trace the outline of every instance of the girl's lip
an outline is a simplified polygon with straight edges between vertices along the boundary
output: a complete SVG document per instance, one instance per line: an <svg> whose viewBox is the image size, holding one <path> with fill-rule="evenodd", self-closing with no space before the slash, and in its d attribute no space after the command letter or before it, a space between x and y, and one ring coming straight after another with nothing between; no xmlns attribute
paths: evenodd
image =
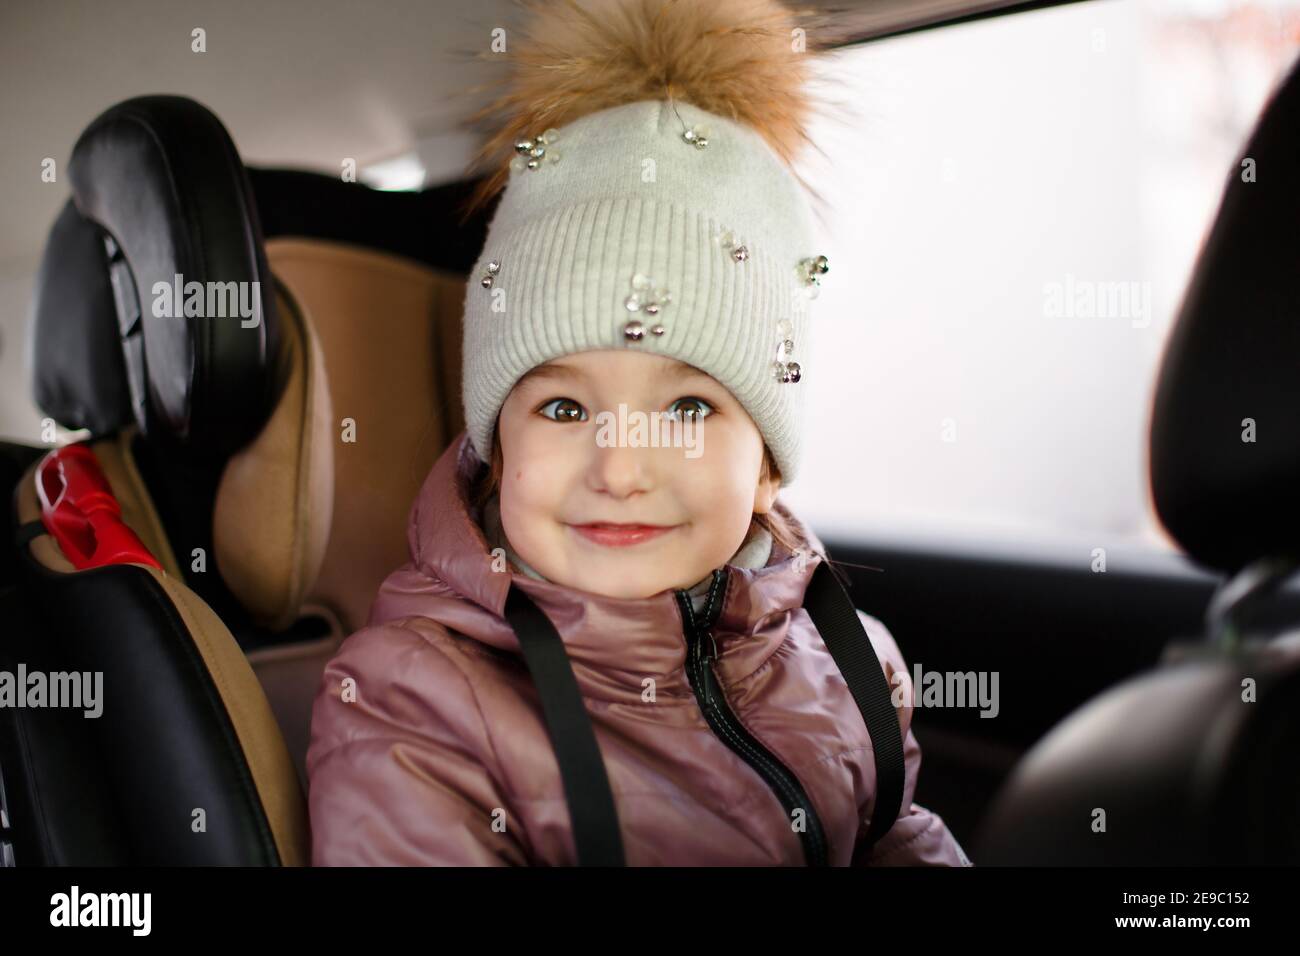
<svg viewBox="0 0 1300 956"><path fill-rule="evenodd" d="M591 523L570 526L585 538L597 544L614 547L623 547L638 544L659 536L679 526L672 526L629 524Z"/></svg>

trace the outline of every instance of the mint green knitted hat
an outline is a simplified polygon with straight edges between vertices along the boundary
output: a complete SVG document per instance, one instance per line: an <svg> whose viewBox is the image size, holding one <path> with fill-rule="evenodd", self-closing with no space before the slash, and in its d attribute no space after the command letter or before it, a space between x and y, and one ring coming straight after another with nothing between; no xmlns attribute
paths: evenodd
<svg viewBox="0 0 1300 956"><path fill-rule="evenodd" d="M463 398L468 435L479 458L490 462L495 421L508 394L523 373L552 359L586 350L626 348L667 356L697 367L726 387L752 417L788 485L799 471L804 383L809 376L810 305L829 263L818 254L809 202L799 181L772 146L772 128L726 118L675 96L622 103L514 138L508 178L468 285L464 307ZM703 1L666 5L653 25L661 28L664 15L687 17L674 25L689 30L719 10ZM627 6L629 31L648 30L655 2L636 0ZM766 0L760 3L721 3L742 21L741 13L785 11ZM678 30L679 59L700 55L699 45ZM583 39L568 36L565 56L580 62ZM768 46L758 67L779 69ZM735 49L713 46L710 53L721 58ZM798 96L786 78L783 94ZM696 89L691 98L709 103Z"/></svg>

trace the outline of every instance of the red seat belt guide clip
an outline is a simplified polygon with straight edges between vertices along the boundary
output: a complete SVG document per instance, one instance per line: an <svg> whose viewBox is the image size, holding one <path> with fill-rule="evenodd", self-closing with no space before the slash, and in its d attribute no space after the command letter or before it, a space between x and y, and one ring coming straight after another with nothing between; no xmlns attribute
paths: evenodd
<svg viewBox="0 0 1300 956"><path fill-rule="evenodd" d="M93 451L83 444L72 444L52 450L41 460L36 472L36 486L44 526L76 569L80 570L114 564L139 563L162 569L160 565L140 539L122 520L120 507Z"/></svg>

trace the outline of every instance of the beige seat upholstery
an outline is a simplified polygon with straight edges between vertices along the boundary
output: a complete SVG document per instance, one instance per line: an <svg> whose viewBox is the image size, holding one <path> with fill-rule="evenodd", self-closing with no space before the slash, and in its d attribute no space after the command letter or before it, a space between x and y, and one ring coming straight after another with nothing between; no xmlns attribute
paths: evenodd
<svg viewBox="0 0 1300 956"><path fill-rule="evenodd" d="M268 262L312 327L324 358L333 417L329 433L334 462L331 530L319 574L305 599L331 607L349 632L364 625L378 584L409 557L405 528L413 499L439 454L464 427L460 398L460 324L465 288L464 278L437 272L417 263L347 245L316 240L278 239L266 243Z"/></svg>
<svg viewBox="0 0 1300 956"><path fill-rule="evenodd" d="M282 324L300 330L302 346L287 349L286 387L264 433L229 461L219 488L214 518L215 559L227 584L259 621L278 630L304 614L318 614L331 623L330 635L316 642L258 649L248 655L274 709L303 779L311 709L323 667L344 637L365 625L372 600L384 578L408 559L407 522L413 500L438 455L464 427L460 399L460 322L466 280L407 260L340 243L301 239L274 239L265 244L269 265L283 289Z"/></svg>

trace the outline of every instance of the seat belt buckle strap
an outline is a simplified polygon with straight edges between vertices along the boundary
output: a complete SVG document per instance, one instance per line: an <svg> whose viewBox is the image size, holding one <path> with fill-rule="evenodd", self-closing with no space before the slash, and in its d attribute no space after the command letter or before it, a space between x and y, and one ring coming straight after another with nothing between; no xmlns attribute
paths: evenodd
<svg viewBox="0 0 1300 956"><path fill-rule="evenodd" d="M36 490L41 509L41 521L75 569L82 570L114 564L138 563L161 569L161 565L136 534L122 519L120 506L92 450L83 444L73 444L54 449L40 461L35 474Z"/></svg>

